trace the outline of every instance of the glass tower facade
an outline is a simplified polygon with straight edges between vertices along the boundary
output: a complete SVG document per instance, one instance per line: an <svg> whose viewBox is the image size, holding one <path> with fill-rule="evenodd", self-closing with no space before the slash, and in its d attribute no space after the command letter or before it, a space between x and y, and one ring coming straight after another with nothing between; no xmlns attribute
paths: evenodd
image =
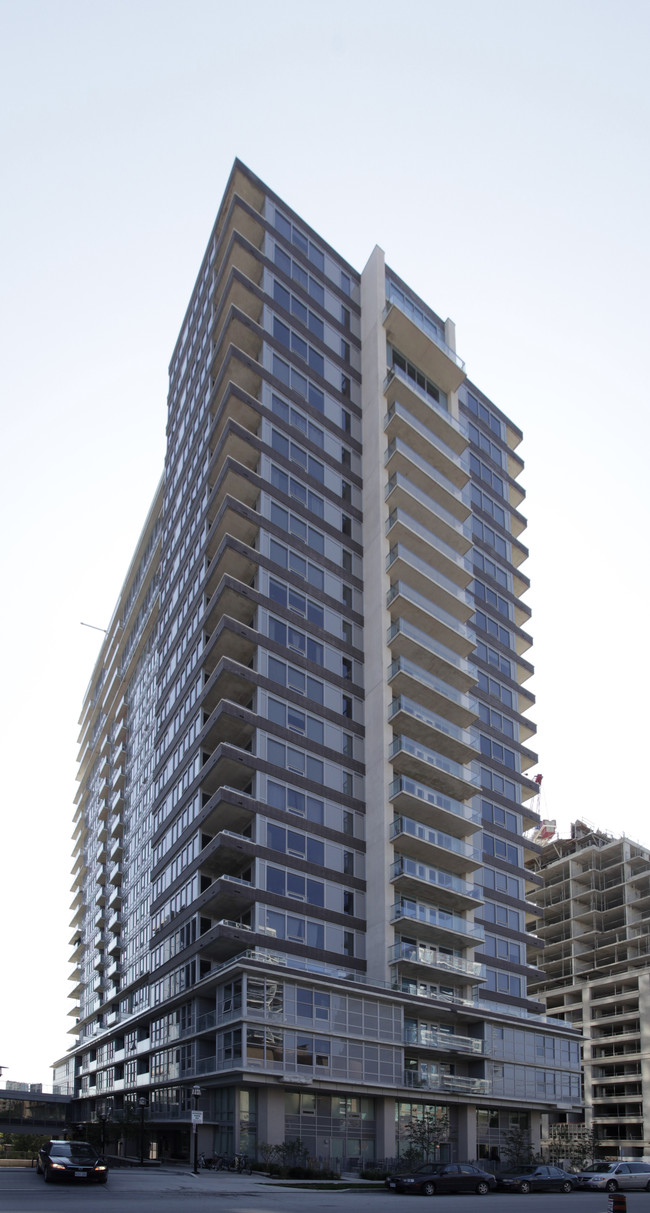
<svg viewBox="0 0 650 1213"><path fill-rule="evenodd" d="M516 1124L537 1137L542 1111L580 1105L577 1037L565 1023L546 1019L526 984L539 973L527 964L525 864L536 848L524 835L534 823L530 707L525 561L518 429L469 379L455 348L455 328L414 295L375 250L360 275L243 165L235 163L171 361L166 467L84 701L75 832L74 934L75 1046L56 1072L74 1076L79 1118L124 1117L143 1095L155 1148L180 1156L187 1147L193 1084L201 1085L201 1147L209 1153L299 1137L314 1156L351 1160L393 1157L403 1144L408 1119L429 1105L451 1120L446 1152L462 1159L496 1157L504 1134Z"/></svg>

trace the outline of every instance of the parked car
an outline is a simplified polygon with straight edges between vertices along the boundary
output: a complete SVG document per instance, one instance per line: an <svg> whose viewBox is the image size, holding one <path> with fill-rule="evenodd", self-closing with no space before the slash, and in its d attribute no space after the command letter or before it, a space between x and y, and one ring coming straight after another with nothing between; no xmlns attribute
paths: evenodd
<svg viewBox="0 0 650 1213"><path fill-rule="evenodd" d="M430 1196L441 1193L460 1192L474 1192L484 1195L496 1188L496 1181L493 1175L471 1164L456 1164L426 1163L410 1173L397 1173L386 1180L386 1186L397 1192L419 1194Z"/></svg>
<svg viewBox="0 0 650 1213"><path fill-rule="evenodd" d="M107 1163L88 1142L57 1140L50 1140L39 1151L36 1170L38 1174L43 1174L46 1183L59 1179L85 1180L106 1184L108 1175Z"/></svg>
<svg viewBox="0 0 650 1213"><path fill-rule="evenodd" d="M575 1175L574 1179L577 1187L583 1190L602 1190L613 1192L619 1189L640 1190L650 1191L650 1164L643 1162L629 1162L596 1163Z"/></svg>
<svg viewBox="0 0 650 1213"><path fill-rule="evenodd" d="M559 1191L567 1193L572 1191L576 1186L576 1177L560 1168L547 1165L525 1165L520 1167L506 1170L496 1175L497 1189L504 1191L510 1191L524 1194L536 1191Z"/></svg>

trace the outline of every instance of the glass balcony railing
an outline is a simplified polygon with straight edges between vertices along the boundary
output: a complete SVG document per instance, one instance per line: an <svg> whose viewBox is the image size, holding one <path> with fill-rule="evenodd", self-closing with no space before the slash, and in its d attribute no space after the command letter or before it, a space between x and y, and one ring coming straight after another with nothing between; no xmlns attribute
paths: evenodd
<svg viewBox="0 0 650 1213"><path fill-rule="evenodd" d="M411 531L426 543L427 547L432 549L444 557L451 563L470 575L474 574L474 565L469 556L461 554L429 528L404 510L398 507L390 513L386 526L387 535L396 523L401 523L404 528Z"/></svg>
<svg viewBox="0 0 650 1213"><path fill-rule="evenodd" d="M428 1028L414 1027L405 1027L404 1036L405 1045L419 1045L426 1047L446 1049L482 1055L485 1053L485 1042L481 1039L460 1035L434 1027Z"/></svg>
<svg viewBox="0 0 650 1213"><path fill-rule="evenodd" d="M389 709L389 721L401 711L468 747L475 749L470 732L428 710L418 703L402 695L394 698Z"/></svg>
<svg viewBox="0 0 650 1213"><path fill-rule="evenodd" d="M421 455L417 454L415 450L400 438L396 437L391 440L387 448L384 461L386 465L395 454L399 453L421 471L434 484L438 485L464 505L470 506L470 491L469 482L461 489L440 471L436 469Z"/></svg>
<svg viewBox="0 0 650 1213"><path fill-rule="evenodd" d="M419 1089L454 1092L473 1094L488 1094L490 1090L490 1080L457 1075L429 1073L425 1074L406 1070L405 1077L405 1086Z"/></svg>
<svg viewBox="0 0 650 1213"><path fill-rule="evenodd" d="M485 967L479 963L448 955L436 948L420 944L412 944L400 940L389 948L389 963L404 961L462 975L473 981L485 979Z"/></svg>
<svg viewBox="0 0 650 1213"><path fill-rule="evenodd" d="M389 758L393 759L402 752L465 783L472 785L478 789L480 785L480 778L478 773L474 773L470 768L454 761L425 746L419 744L408 737L402 736L395 737L389 749Z"/></svg>
<svg viewBox="0 0 650 1213"><path fill-rule="evenodd" d="M445 795L406 776L399 776L392 781L389 791L389 795L392 800L400 794L404 794L415 797L428 804L439 808L480 826L481 820L481 815L479 810Z"/></svg>
<svg viewBox="0 0 650 1213"><path fill-rule="evenodd" d="M452 630L473 645L476 641L474 629L468 624L461 622L444 609L414 589L401 579L391 584L387 597L387 609L399 595L423 612ZM464 603L468 601L467 594L452 582L423 563L418 561L408 549L398 544L390 552L387 561L387 572L398 558L415 568L420 564L435 583L443 588L459 602Z"/></svg>
<svg viewBox="0 0 650 1213"><path fill-rule="evenodd" d="M438 325L427 315L425 311L387 276L386 281L386 298L387 304L396 306L441 349L461 370L465 370L465 363L445 341L443 333Z"/></svg>
<svg viewBox="0 0 650 1213"><path fill-rule="evenodd" d="M395 880L401 876L409 876L432 886L478 900L482 899L479 885L471 884L462 878L444 870L432 867L401 855L390 867L390 878Z"/></svg>
<svg viewBox="0 0 650 1213"><path fill-rule="evenodd" d="M389 682L400 673L413 678L426 687L463 708L468 712L478 715L478 703L474 697L458 690L415 663L403 657L394 660L389 668L388 677Z"/></svg>
<svg viewBox="0 0 650 1213"><path fill-rule="evenodd" d="M391 922L405 918L425 926L431 926L463 935L469 940L478 943L484 941L484 933L482 929L458 915L446 910L441 907L420 902L410 898L402 897L393 903Z"/></svg>
<svg viewBox="0 0 650 1213"><path fill-rule="evenodd" d="M391 824L390 835L391 839L396 839L401 833L428 844L453 853L471 861L480 861L481 855L480 849L463 840L438 830L429 828L419 822L404 816L400 816Z"/></svg>
<svg viewBox="0 0 650 1213"><path fill-rule="evenodd" d="M467 523L461 521L454 515L435 500L420 490L406 477L401 473L395 472L390 477L387 483L385 494L386 501L396 488L400 488L410 495L416 497L419 505L442 520L449 527L469 541L472 542L472 529Z"/></svg>
<svg viewBox="0 0 650 1213"><path fill-rule="evenodd" d="M447 646L434 639L421 629L401 618L394 621L387 630L387 641L389 645L397 636L402 635L411 640L424 650L436 655L470 677L475 677L473 667L466 658L460 656Z"/></svg>
<svg viewBox="0 0 650 1213"><path fill-rule="evenodd" d="M409 409L396 400L387 410L384 423L385 430L394 418L399 418L409 425L418 435L435 447L455 465L459 467L469 475L469 454L465 450L461 455L451 447L433 431L422 423ZM400 368L396 368L398 373Z"/></svg>

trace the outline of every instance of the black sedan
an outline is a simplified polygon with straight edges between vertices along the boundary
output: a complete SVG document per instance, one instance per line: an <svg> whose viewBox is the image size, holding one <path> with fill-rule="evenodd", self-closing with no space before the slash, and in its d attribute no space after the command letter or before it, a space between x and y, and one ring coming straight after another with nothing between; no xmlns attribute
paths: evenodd
<svg viewBox="0 0 650 1213"><path fill-rule="evenodd" d="M541 1165L527 1165L517 1168L513 1168L502 1172L496 1176L498 1190L515 1192L525 1194L536 1191L557 1191L567 1193L571 1192L576 1186L575 1176L555 1166Z"/></svg>
<svg viewBox="0 0 650 1213"><path fill-rule="evenodd" d="M85 1180L105 1184L108 1176L108 1168L103 1158L99 1156L93 1147L86 1142L59 1140L50 1140L39 1151L37 1162L37 1173L43 1175L46 1183L59 1179Z"/></svg>
<svg viewBox="0 0 650 1213"><path fill-rule="evenodd" d="M431 1196L441 1193L464 1192L473 1192L483 1195L497 1188L494 1176L471 1164L453 1164L427 1163L411 1173L396 1174L387 1180L387 1186L397 1192L419 1194Z"/></svg>

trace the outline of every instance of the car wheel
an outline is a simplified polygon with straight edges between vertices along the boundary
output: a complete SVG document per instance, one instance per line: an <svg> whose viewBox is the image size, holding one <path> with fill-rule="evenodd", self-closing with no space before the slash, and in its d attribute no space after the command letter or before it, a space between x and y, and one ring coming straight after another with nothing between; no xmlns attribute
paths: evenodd
<svg viewBox="0 0 650 1213"><path fill-rule="evenodd" d="M605 1188L606 1192L614 1192L618 1190L618 1185L615 1180L611 1180L606 1183Z"/></svg>
<svg viewBox="0 0 650 1213"><path fill-rule="evenodd" d="M101 1178L96 1181L100 1184L104 1184L104 1186L107 1182L107 1176L105 1176Z"/></svg>
<svg viewBox="0 0 650 1213"><path fill-rule="evenodd" d="M485 1181L480 1181L476 1187L476 1193L483 1195L488 1194L489 1190L489 1184Z"/></svg>
<svg viewBox="0 0 650 1213"><path fill-rule="evenodd" d="M524 1181L519 1185L519 1190L521 1194L527 1194L531 1192L531 1187L530 1182Z"/></svg>
<svg viewBox="0 0 650 1213"><path fill-rule="evenodd" d="M647 1185L645 1190L649 1192L650 1192L650 1180Z"/></svg>
<svg viewBox="0 0 650 1213"><path fill-rule="evenodd" d="M52 1176L49 1168L46 1163L43 1170L43 1174L45 1183L52 1183Z"/></svg>
<svg viewBox="0 0 650 1213"><path fill-rule="evenodd" d="M566 1181L561 1184L561 1191L564 1193L570 1193L573 1189L573 1185L570 1181Z"/></svg>
<svg viewBox="0 0 650 1213"><path fill-rule="evenodd" d="M40 1176L40 1175L44 1174L43 1173L41 1165L40 1160L37 1160L36 1165L36 1174Z"/></svg>
<svg viewBox="0 0 650 1213"><path fill-rule="evenodd" d="M423 1194L427 1196L431 1196L435 1195L435 1185L430 1182L426 1182L422 1188Z"/></svg>

